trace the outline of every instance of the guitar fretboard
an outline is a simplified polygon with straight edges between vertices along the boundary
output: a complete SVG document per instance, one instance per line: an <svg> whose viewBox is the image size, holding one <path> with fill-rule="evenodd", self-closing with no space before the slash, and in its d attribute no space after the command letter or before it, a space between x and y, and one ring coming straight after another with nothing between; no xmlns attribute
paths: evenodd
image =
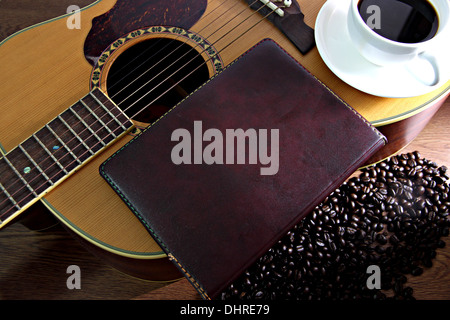
<svg viewBox="0 0 450 320"><path fill-rule="evenodd" d="M0 159L0 222L12 217L16 213L34 201L38 199L50 189L70 174L78 167L96 154L119 136L131 128L132 124L127 116L100 90L95 89L78 101Z"/></svg>

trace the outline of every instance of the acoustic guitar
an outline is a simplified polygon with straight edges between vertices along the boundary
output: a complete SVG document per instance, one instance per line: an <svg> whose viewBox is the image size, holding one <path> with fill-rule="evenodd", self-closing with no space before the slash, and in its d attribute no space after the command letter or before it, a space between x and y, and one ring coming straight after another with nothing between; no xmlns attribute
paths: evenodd
<svg viewBox="0 0 450 320"><path fill-rule="evenodd" d="M271 38L387 136L389 144L371 159L369 165L395 153L408 144L422 129L445 100L450 91L450 81L428 94L410 98L384 98L364 93L344 83L327 68L315 47L304 55L293 42L271 19L271 15L297 14L300 7L307 25L313 27L317 15L325 0L303 0L291 4L287 1L197 0L99 0L79 11L44 22L16 33L0 42L0 150L0 229L28 216L31 209L41 206L93 252L121 271L144 279L171 280L181 276L138 219L99 175L99 166L112 154L131 140L140 129L151 123L262 39Z"/></svg>

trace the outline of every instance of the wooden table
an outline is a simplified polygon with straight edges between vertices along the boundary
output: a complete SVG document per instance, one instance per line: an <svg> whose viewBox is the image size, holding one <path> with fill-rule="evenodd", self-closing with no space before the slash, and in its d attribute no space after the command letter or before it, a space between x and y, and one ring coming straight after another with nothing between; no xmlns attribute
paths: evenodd
<svg viewBox="0 0 450 320"><path fill-rule="evenodd" d="M86 251L82 245L73 239L58 225L44 232L34 232L19 224L15 224L0 232L0 299L169 299L196 299L200 298L185 279L174 283L157 283L140 280L121 273L105 264ZM0 0L0 39L4 39L9 35L30 25L65 13L67 7L73 3L67 0L49 3L43 0ZM413 142L403 150L405 152L419 150L424 157L431 159L442 165L450 166L450 156L448 152L450 145L450 102L447 101L432 120ZM450 276L448 272L450 264L450 246L439 250L432 268L425 270L423 275L410 279L415 295L418 299L450 299ZM65 273L70 265L78 265L81 270L81 290L69 290L65 284L69 274ZM82 7L92 2L92 0L81 0L76 3ZM307 19L311 24L311 19L306 11Z"/></svg>

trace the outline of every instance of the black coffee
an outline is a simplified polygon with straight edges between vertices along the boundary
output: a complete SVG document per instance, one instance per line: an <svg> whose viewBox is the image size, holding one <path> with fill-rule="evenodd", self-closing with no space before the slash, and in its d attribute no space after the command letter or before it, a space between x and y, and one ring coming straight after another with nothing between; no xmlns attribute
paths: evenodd
<svg viewBox="0 0 450 320"><path fill-rule="evenodd" d="M406 43L416 43L425 41L430 39L436 34L438 27L438 18L435 10L431 4L425 0L360 0L358 6L360 15L369 27L378 34L388 39L399 42Z"/></svg>

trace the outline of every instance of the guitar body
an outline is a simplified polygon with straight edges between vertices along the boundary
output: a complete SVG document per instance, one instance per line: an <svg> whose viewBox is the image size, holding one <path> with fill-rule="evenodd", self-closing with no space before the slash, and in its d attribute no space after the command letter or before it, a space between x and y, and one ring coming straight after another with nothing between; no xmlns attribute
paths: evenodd
<svg viewBox="0 0 450 320"><path fill-rule="evenodd" d="M71 29L67 27L68 16L59 17L17 33L0 43L0 114L0 142L3 153L7 153L95 87L112 96L114 83L112 76L114 65L126 51L148 42L160 39L181 41L192 47L205 62L204 82L264 38L272 38L316 76L383 132L391 143L371 160L378 161L400 150L416 136L449 95L449 84L427 95L404 99L389 99L372 96L351 88L340 80L325 66L316 49L304 55L271 23L249 8L244 1L227 1L222 5L217 1L171 1L163 0L143 1L99 0L81 11L81 29ZM104 180L99 175L98 168L107 158L133 138L133 132L122 137L51 190L40 201L67 229L95 253L120 270L141 278L153 280L171 280L181 276L140 222ZM311 26L324 1L303 1L298 1L305 16L305 22ZM146 116L134 118L136 127L144 126L148 122ZM243 11L243 19L231 19ZM219 57L206 48L220 52ZM227 27L214 32L223 25Z"/></svg>

